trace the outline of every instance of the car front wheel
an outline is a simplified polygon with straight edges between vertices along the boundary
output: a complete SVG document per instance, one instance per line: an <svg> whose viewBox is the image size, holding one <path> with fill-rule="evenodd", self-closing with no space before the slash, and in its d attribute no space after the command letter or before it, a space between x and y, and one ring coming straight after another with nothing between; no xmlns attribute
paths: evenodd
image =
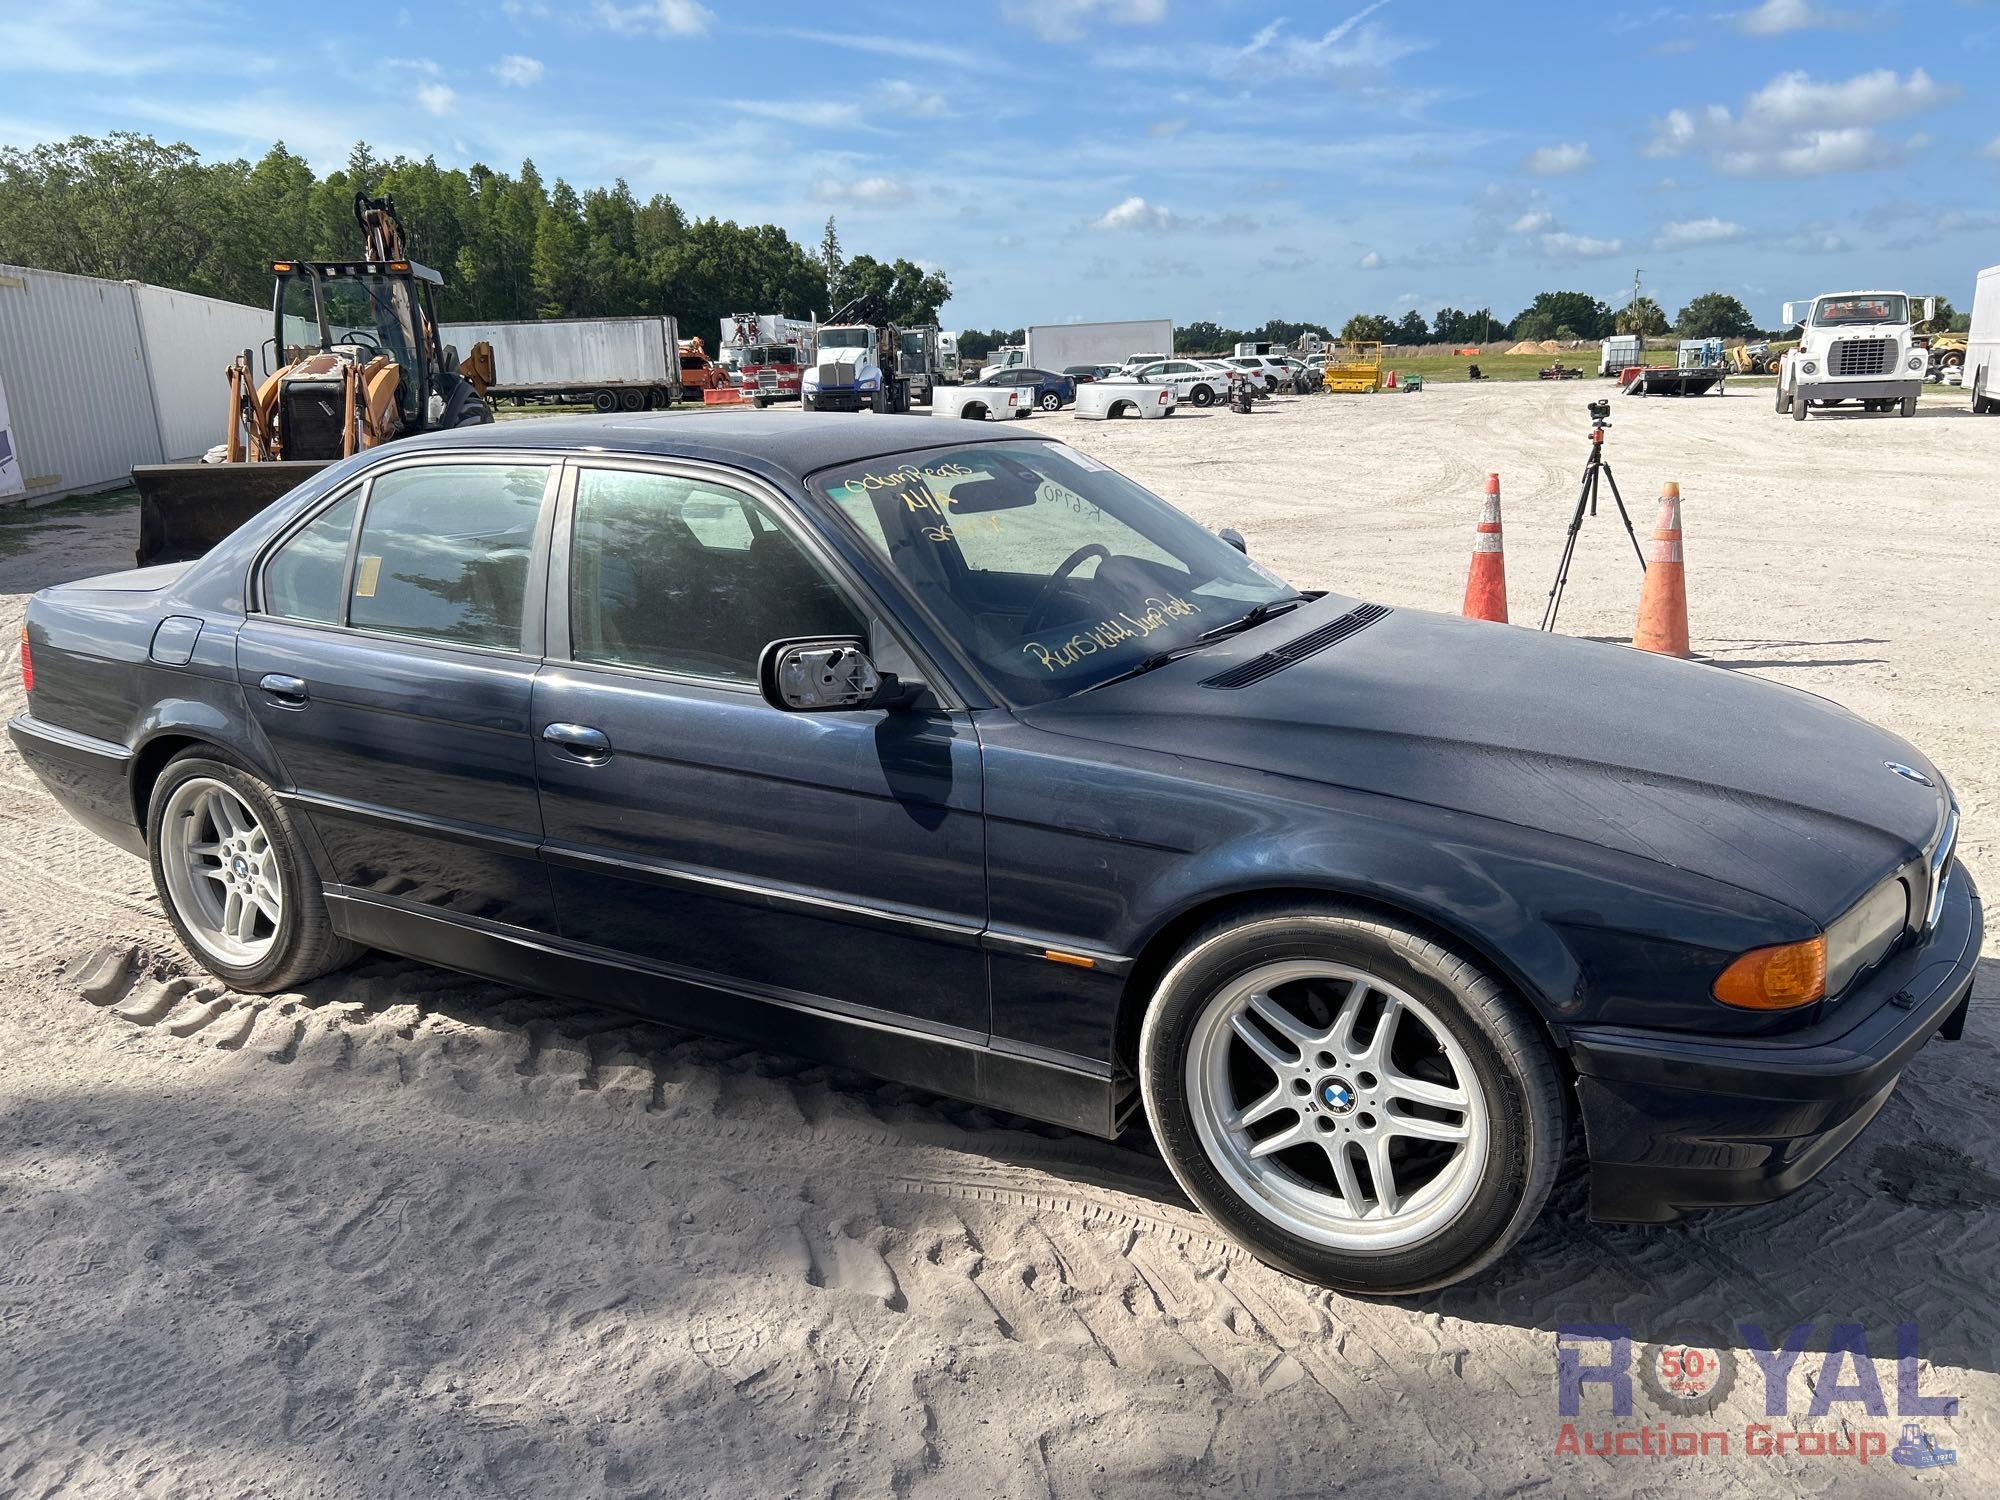
<svg viewBox="0 0 2000 1500"><path fill-rule="evenodd" d="M1042 410L1049 412L1056 412L1061 408L1062 399L1058 392L1050 391L1040 395L1039 404Z"/></svg>
<svg viewBox="0 0 2000 1500"><path fill-rule="evenodd" d="M351 962L363 950L333 932L316 874L291 819L263 781L232 762L189 751L169 762L152 791L148 809L148 852L157 891L171 921L192 957L237 990L263 994L287 989Z"/></svg>
<svg viewBox="0 0 2000 1500"><path fill-rule="evenodd" d="M1212 389L1205 385L1198 385L1190 392L1190 399L1193 405L1199 408L1204 408L1212 404L1215 398Z"/></svg>
<svg viewBox="0 0 2000 1500"><path fill-rule="evenodd" d="M1347 1292L1388 1296L1432 1289L1470 1276L1507 1251L1540 1213L1563 1153L1562 1097L1547 1041L1523 1008L1478 968L1426 937L1359 911L1330 906L1274 909L1204 929L1172 964L1144 1021L1141 1038L1141 1088L1155 1135L1179 1183L1234 1241L1283 1271Z"/></svg>

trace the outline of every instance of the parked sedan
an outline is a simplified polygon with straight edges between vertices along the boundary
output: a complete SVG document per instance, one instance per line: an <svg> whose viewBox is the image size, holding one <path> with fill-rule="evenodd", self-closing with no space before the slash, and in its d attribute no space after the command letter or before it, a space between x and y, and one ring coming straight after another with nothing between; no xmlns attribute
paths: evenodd
<svg viewBox="0 0 2000 1500"><path fill-rule="evenodd" d="M1028 366L1014 366L984 374L977 383L1030 387L1034 389L1036 405L1043 411L1054 412L1074 402L1078 383L1070 376Z"/></svg>
<svg viewBox="0 0 2000 1500"><path fill-rule="evenodd" d="M1062 374L1072 380L1078 387L1115 373L1119 370L1120 366L1099 364L1080 364L1065 367Z"/></svg>
<svg viewBox="0 0 2000 1500"><path fill-rule="evenodd" d="M1134 372L1138 379L1171 386L1179 399L1198 407L1205 407L1226 401L1229 393L1229 382L1226 375L1202 362L1190 359L1171 359L1143 366Z"/></svg>
<svg viewBox="0 0 2000 1500"><path fill-rule="evenodd" d="M1293 587L1103 462L1008 424L748 414L726 420L564 418L437 433L368 450L309 479L199 560L59 585L28 604L14 745L79 822L148 859L161 903L190 954L229 987L286 991L375 948L826 1059L1106 1137L1142 1112L1187 1195L1253 1254L1329 1286L1382 1294L1442 1286L1492 1263L1535 1221L1578 1127L1597 1216L1638 1221L1783 1195L1816 1174L1865 1126L1924 1043L1962 1030L1983 924L1945 779L1916 749L1826 700L1697 663Z"/></svg>

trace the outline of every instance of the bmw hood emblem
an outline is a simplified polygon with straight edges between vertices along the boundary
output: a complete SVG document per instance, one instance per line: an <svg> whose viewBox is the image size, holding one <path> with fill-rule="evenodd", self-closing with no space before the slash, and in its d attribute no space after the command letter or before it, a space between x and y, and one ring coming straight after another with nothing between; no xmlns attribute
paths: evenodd
<svg viewBox="0 0 2000 1500"><path fill-rule="evenodd" d="M1933 787L1934 783L1931 778L1909 765L1886 760L1885 767L1896 775L1925 787Z"/></svg>

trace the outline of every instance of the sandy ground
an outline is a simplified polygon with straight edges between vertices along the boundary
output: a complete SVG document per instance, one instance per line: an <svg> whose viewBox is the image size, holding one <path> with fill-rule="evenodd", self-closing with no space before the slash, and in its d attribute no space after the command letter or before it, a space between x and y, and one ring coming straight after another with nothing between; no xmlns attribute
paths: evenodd
<svg viewBox="0 0 2000 1500"><path fill-rule="evenodd" d="M173 945L142 865L71 827L8 748L0 772L0 1496L1070 1496L1170 1494L1990 1494L2000 1482L2000 1019L2000 965L1984 963L1966 1041L1927 1048L1866 1135L1813 1185L1778 1205L1654 1230L1590 1226L1575 1164L1524 1244L1476 1284L1393 1304L1342 1299L1275 1275L1209 1236L1141 1136L1106 1144L837 1072L382 958L288 996L253 1000L209 984ZM1683 486L1695 647L1710 661L1831 695L1920 743L1952 777L1966 814L1965 858L1994 890L2000 589L1992 576L2000 429L1935 398L1913 419L1780 421L1751 391L1699 402L1616 400L1611 459L1644 534L1662 480ZM1291 578L1412 606L1456 607L1484 473L1502 473L1516 619L1538 618L1587 449L1584 386L1432 390L1114 425L1036 418L1168 495ZM1726 1456L1596 1458L1558 1453L1557 1327L1618 1322L1643 1341L1702 1325L1738 1367L1735 1388L1712 1416L1670 1423L1729 1434ZM1895 1325L1919 1324L1921 1391L1960 1397L1958 1415L1921 1419L1958 1464L1926 1473L1817 1455L1745 1453L1744 1430L1898 1437ZM27 548L0 550L0 713L19 710L15 630L27 591L125 562L134 526L118 514L51 520ZM1766 1384L1734 1325L1811 1326L1810 1350L1854 1323L1879 1359L1886 1413L1846 1400L1810 1417L1811 1387L1835 1384L1811 1352L1779 1383L1791 1415L1764 1418ZM1608 638L1630 632L1638 571L1610 506L1585 525L1561 627ZM1624 1420L1592 1386L1579 1426L1635 1431L1660 1419L1642 1391Z"/></svg>

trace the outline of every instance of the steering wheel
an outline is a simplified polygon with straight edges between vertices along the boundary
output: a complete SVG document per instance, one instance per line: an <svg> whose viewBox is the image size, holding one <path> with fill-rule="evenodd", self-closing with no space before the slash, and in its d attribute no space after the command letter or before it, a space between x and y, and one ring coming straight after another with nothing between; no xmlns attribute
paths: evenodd
<svg viewBox="0 0 2000 1500"><path fill-rule="evenodd" d="M1062 585L1077 568L1094 557L1107 560L1112 556L1109 549L1098 542L1080 546L1060 564L1047 580L1027 614L1023 627L1023 635L1034 635L1047 623L1044 619Z"/></svg>
<svg viewBox="0 0 2000 1500"><path fill-rule="evenodd" d="M363 329L355 328L347 331L337 342L355 343L366 348L372 348L375 353L379 355L385 352L376 335Z"/></svg>

